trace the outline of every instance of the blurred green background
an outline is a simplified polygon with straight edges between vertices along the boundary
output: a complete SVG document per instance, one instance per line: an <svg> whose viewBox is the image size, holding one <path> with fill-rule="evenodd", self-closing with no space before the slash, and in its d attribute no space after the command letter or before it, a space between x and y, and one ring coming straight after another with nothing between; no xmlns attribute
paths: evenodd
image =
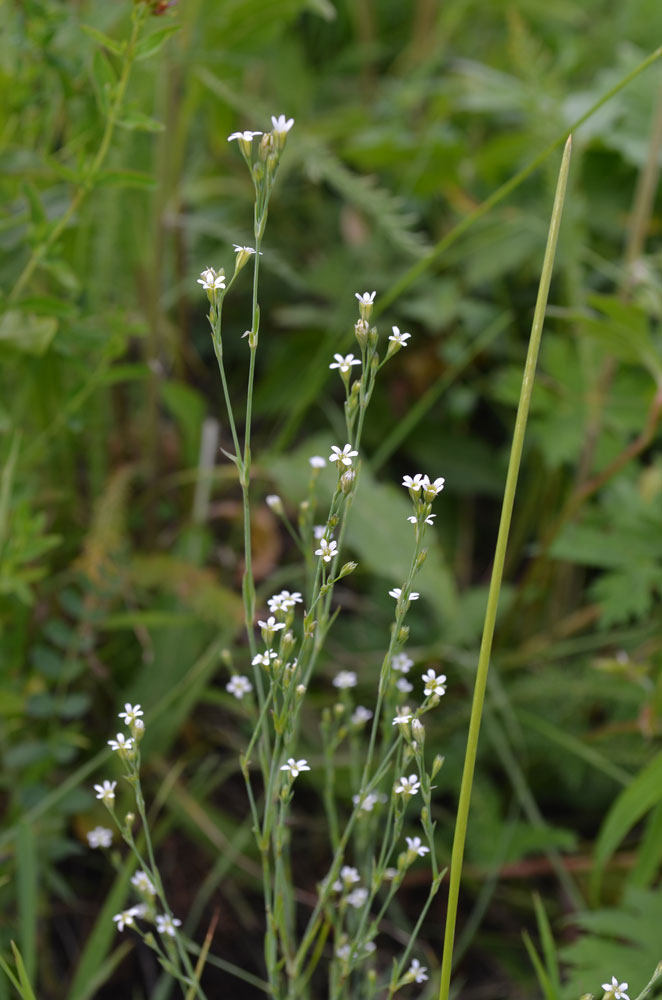
<svg viewBox="0 0 662 1000"><path fill-rule="evenodd" d="M249 829L237 759L249 731L242 706L224 691L230 663L246 669L240 616L241 506L233 468L217 450L230 444L198 275L205 266L233 268L233 243L252 244L252 184L230 132L268 127L270 114L294 116L264 240L254 449L255 555L260 600L303 579L297 553L262 498L278 491L293 517L306 488L307 457L344 440L341 383L327 368L334 351L353 350L354 292L376 289L383 337L393 323L412 334L409 346L382 372L365 429L362 480L347 548L360 567L337 594L343 608L310 700L306 753L315 761L318 707L328 703L337 666L359 671L361 701L371 704L392 609L387 589L400 583L410 548L402 473L446 476L419 603L412 610L410 651L422 668L441 662L451 683L427 743L446 756L437 791L439 856L448 861L476 657L514 416L559 161L557 152L441 255L434 247L662 42L662 8L658 1L414 0L186 0L152 13L103 162L91 171L107 126L133 6L128 0L3 0L0 42L0 309L0 808L0 950L16 939L40 998L167 997L152 956L115 934L108 917L122 907L128 874L87 848L85 832L106 819L90 788L121 703L140 700L146 710L145 772L162 869L174 908L200 942L213 913L220 918L211 952L262 976L259 864ZM662 67L656 62L578 130L509 550L467 852L457 970L464 1000L542 995L521 933L541 950L532 894L539 892L556 937L564 985L551 972L548 996L577 997L616 973L637 994L662 956L662 665L661 232L657 180L662 142ZM244 405L251 284L247 273L225 302L224 347L234 398ZM307 846L297 878L304 912L328 856L321 805L302 776L303 805L294 836ZM423 928L423 956L435 970L443 931L443 897ZM209 971L209 995L259 996L221 969ZM411 927L425 890L415 876L408 882L397 924ZM390 925L383 933L385 966L399 939ZM200 451L205 426L218 460ZM0 978L0 1000L13 994Z"/></svg>

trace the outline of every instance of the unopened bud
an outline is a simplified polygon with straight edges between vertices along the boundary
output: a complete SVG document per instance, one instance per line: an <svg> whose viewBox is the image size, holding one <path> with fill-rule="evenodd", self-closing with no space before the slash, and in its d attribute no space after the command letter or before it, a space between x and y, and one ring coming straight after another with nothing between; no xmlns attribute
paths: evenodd
<svg viewBox="0 0 662 1000"><path fill-rule="evenodd" d="M353 488L356 477L356 471L352 468L350 468L340 476L340 486L341 490L344 495L349 495Z"/></svg>
<svg viewBox="0 0 662 1000"><path fill-rule="evenodd" d="M432 781L436 775L439 771L443 765L444 761L444 757L438 754L437 754L434 759L431 770L430 777Z"/></svg>
<svg viewBox="0 0 662 1000"><path fill-rule="evenodd" d="M282 516L284 512L282 501L279 495L272 494L266 496L265 501L269 508L277 514Z"/></svg>
<svg viewBox="0 0 662 1000"><path fill-rule="evenodd" d="M369 324L363 319L359 319L354 327L355 336L362 350L365 348L368 342L368 338Z"/></svg>
<svg viewBox="0 0 662 1000"><path fill-rule="evenodd" d="M358 565L356 562L351 561L344 564L341 569L338 575L337 579L340 579L354 572Z"/></svg>
<svg viewBox="0 0 662 1000"><path fill-rule="evenodd" d="M425 561L427 557L428 549L423 549L420 553L417 560L416 565L417 570L421 568Z"/></svg>
<svg viewBox="0 0 662 1000"><path fill-rule="evenodd" d="M409 627L405 625L400 627L398 633L397 640L400 645L404 645L406 643L409 636Z"/></svg>
<svg viewBox="0 0 662 1000"><path fill-rule="evenodd" d="M306 687L304 684L300 684L296 687L295 691L298 697L302 697L305 693L306 691Z"/></svg>

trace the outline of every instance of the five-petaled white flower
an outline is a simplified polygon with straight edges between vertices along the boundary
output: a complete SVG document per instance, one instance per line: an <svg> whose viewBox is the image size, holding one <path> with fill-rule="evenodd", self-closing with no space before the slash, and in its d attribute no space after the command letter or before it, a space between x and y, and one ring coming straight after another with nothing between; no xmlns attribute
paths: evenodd
<svg viewBox="0 0 662 1000"><path fill-rule="evenodd" d="M363 887L355 889L347 895L346 902L353 907L359 909L364 905L369 895L368 889Z"/></svg>
<svg viewBox="0 0 662 1000"><path fill-rule="evenodd" d="M135 926L135 917L139 915L138 907L132 907L132 908L122 911L111 919L116 923L118 931L123 931L125 926Z"/></svg>
<svg viewBox="0 0 662 1000"><path fill-rule="evenodd" d="M118 733L115 739L108 740L107 742L113 751L132 751L134 746L132 738L126 738L123 733Z"/></svg>
<svg viewBox="0 0 662 1000"><path fill-rule="evenodd" d="M326 541L323 537L320 541L320 547L315 551L315 555L321 556L324 561L328 562L338 554L337 543L335 540Z"/></svg>
<svg viewBox="0 0 662 1000"><path fill-rule="evenodd" d="M358 456L358 451L352 449L351 444L348 443L343 446L342 450L337 446L332 446L331 451L333 452L329 457L329 461L347 466L352 466L352 458Z"/></svg>
<svg viewBox="0 0 662 1000"><path fill-rule="evenodd" d="M348 865L341 867L340 878L333 883L332 887L335 891L340 892L361 880L357 868Z"/></svg>
<svg viewBox="0 0 662 1000"><path fill-rule="evenodd" d="M401 346L407 346L407 342L411 335L411 334L407 332L401 333L397 326L392 326L392 335L387 339Z"/></svg>
<svg viewBox="0 0 662 1000"><path fill-rule="evenodd" d="M394 655L392 659L392 665L393 669L405 674L408 673L413 664L413 660L410 659L407 654L402 652Z"/></svg>
<svg viewBox="0 0 662 1000"><path fill-rule="evenodd" d="M252 142L253 138L264 133L260 131L256 131L244 130L246 131L234 132L228 137L228 141L239 140L248 143Z"/></svg>
<svg viewBox="0 0 662 1000"><path fill-rule="evenodd" d="M392 723L394 725L407 724L411 721L412 717L410 713L401 712L393 718Z"/></svg>
<svg viewBox="0 0 662 1000"><path fill-rule="evenodd" d="M334 678L332 684L339 689L354 688L357 684L357 676L356 672L343 670L338 673Z"/></svg>
<svg viewBox="0 0 662 1000"><path fill-rule="evenodd" d="M395 787L395 792L399 794L404 794L408 796L416 794L420 787L420 782L415 774L411 774L409 777L403 776L400 778L399 783Z"/></svg>
<svg viewBox="0 0 662 1000"><path fill-rule="evenodd" d="M402 677L396 681L396 688L401 692L405 693L409 693L413 690L413 686L406 678Z"/></svg>
<svg viewBox="0 0 662 1000"><path fill-rule="evenodd" d="M616 977L612 975L611 983L603 983L602 986L603 990L616 1000L630 1000L627 994L628 982L619 983Z"/></svg>
<svg viewBox="0 0 662 1000"><path fill-rule="evenodd" d="M424 479L423 474L418 473L413 476L404 475L402 485L413 491L417 492L422 488Z"/></svg>
<svg viewBox="0 0 662 1000"><path fill-rule="evenodd" d="M139 704L133 706L129 703L125 703L124 711L120 713L118 717L124 721L126 725L130 725L136 721L140 717L144 714Z"/></svg>
<svg viewBox="0 0 662 1000"><path fill-rule="evenodd" d="M157 931L161 934L165 934L171 937L175 937L176 933L176 927L181 926L181 922L182 921L167 914L162 915L156 915L156 921Z"/></svg>
<svg viewBox="0 0 662 1000"><path fill-rule="evenodd" d="M102 847L107 848L112 845L113 833L110 829L98 826L92 830L87 832L86 836L90 847L94 849Z"/></svg>
<svg viewBox="0 0 662 1000"><path fill-rule="evenodd" d="M417 837L405 837L408 846L408 850L418 856L423 857L431 851L427 846L423 845L420 837L416 836Z"/></svg>
<svg viewBox="0 0 662 1000"><path fill-rule="evenodd" d="M302 771L311 771L305 759L298 760L298 761L293 758L289 758L286 764L281 766L279 770L289 772L292 778L296 778Z"/></svg>
<svg viewBox="0 0 662 1000"><path fill-rule="evenodd" d="M271 661L277 657L277 653L272 650L267 650L262 654L256 654L251 661L253 666L260 665L268 667Z"/></svg>
<svg viewBox="0 0 662 1000"><path fill-rule="evenodd" d="M285 623L276 622L276 620L273 616L269 616L266 622L259 620L257 625L262 629L264 629L268 631L273 632L283 629L286 627Z"/></svg>
<svg viewBox="0 0 662 1000"><path fill-rule="evenodd" d="M352 797L353 804L357 806L362 810L367 812L371 812L376 804L381 801L380 796L376 793L368 793L362 797L361 795L357 794Z"/></svg>
<svg viewBox="0 0 662 1000"><path fill-rule="evenodd" d="M326 467L327 461L321 456L316 456L318 455L309 457L309 463L313 469L318 469Z"/></svg>
<svg viewBox="0 0 662 1000"><path fill-rule="evenodd" d="M426 696L435 695L440 697L445 694L446 689L445 685L447 680L446 675L442 674L437 676L434 670L431 668L424 674L420 676L425 685L424 692Z"/></svg>
<svg viewBox="0 0 662 1000"><path fill-rule="evenodd" d="M278 133L285 134L290 130L294 123L294 118L286 119L285 115L282 114L277 117L272 115L271 119L273 131Z"/></svg>
<svg viewBox="0 0 662 1000"><path fill-rule="evenodd" d="M343 357L340 353L335 353L334 355L335 361L329 365L329 369L339 369L341 373L345 374L350 372L352 366L357 365L361 365L361 360L354 357L353 352Z"/></svg>
<svg viewBox="0 0 662 1000"><path fill-rule="evenodd" d="M433 525L433 521L436 516L435 514L430 514L425 518L424 523L427 525ZM415 524L417 523L417 517L413 515L406 518L410 523Z"/></svg>
<svg viewBox="0 0 662 1000"><path fill-rule="evenodd" d="M351 723L357 726L368 722L373 717L373 712L365 707L360 705L358 705L351 716Z"/></svg>
<svg viewBox="0 0 662 1000"><path fill-rule="evenodd" d="M146 872L139 870L131 877L131 883L138 891L146 894L152 896L156 895L156 889Z"/></svg>
<svg viewBox="0 0 662 1000"><path fill-rule="evenodd" d="M247 246L243 246L235 244L233 244L233 248L236 253L242 253L248 255L254 255L256 252L255 248ZM263 255L263 251L259 251L259 255Z"/></svg>
<svg viewBox="0 0 662 1000"><path fill-rule="evenodd" d="M252 691L252 685L249 679L242 675L233 675L226 686L226 690L240 701L244 696Z"/></svg>
<svg viewBox="0 0 662 1000"><path fill-rule="evenodd" d="M398 600L402 597L402 592L401 588L394 588L389 591L389 596L393 597L394 599ZM408 596L407 600L411 601L419 599L420 595L418 592L410 592Z"/></svg>
<svg viewBox="0 0 662 1000"><path fill-rule="evenodd" d="M413 959L406 975L410 977L409 982L414 981L417 983L421 983L428 980L427 967L422 966L418 959Z"/></svg>
<svg viewBox="0 0 662 1000"><path fill-rule="evenodd" d="M269 611L273 614L280 610L287 611L294 607L297 603L302 603L302 596L300 592L294 592L290 593L288 590L284 590L268 599L268 603Z"/></svg>
<svg viewBox="0 0 662 1000"><path fill-rule="evenodd" d="M218 273L212 268L207 268L201 272L200 278L196 282L200 283L206 291L225 289L225 278L223 272Z"/></svg>
<svg viewBox="0 0 662 1000"><path fill-rule="evenodd" d="M115 789L117 782L114 781L104 780L102 784L95 784L94 789L97 794L96 798L109 805L115 800Z"/></svg>
<svg viewBox="0 0 662 1000"><path fill-rule="evenodd" d="M358 300L361 305L366 306L373 306L376 294L376 290L371 293L367 292L361 293L355 293L355 296Z"/></svg>
<svg viewBox="0 0 662 1000"><path fill-rule="evenodd" d="M425 475L422 482L422 486L425 497L428 501L433 499L444 489L445 479L442 477L437 478L433 481L430 481L429 477Z"/></svg>

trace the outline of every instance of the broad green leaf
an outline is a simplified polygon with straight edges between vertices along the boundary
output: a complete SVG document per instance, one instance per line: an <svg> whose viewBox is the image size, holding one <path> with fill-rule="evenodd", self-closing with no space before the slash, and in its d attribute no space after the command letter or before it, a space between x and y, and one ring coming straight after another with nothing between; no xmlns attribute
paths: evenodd
<svg viewBox="0 0 662 1000"><path fill-rule="evenodd" d="M134 50L136 61L145 59L158 52L169 38L180 30L181 25L175 24L161 28L138 42Z"/></svg>

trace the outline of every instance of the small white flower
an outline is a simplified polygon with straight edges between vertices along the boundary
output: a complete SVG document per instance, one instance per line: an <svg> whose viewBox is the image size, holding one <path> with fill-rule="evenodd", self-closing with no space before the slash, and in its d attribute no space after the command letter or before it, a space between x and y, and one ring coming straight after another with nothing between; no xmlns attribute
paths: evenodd
<svg viewBox="0 0 662 1000"><path fill-rule="evenodd" d="M374 716L372 711L363 706L358 705L351 716L351 723L356 726L366 723Z"/></svg>
<svg viewBox="0 0 662 1000"><path fill-rule="evenodd" d="M346 902L353 907L358 909L362 907L368 898L369 893L367 888L361 887L354 890L346 896Z"/></svg>
<svg viewBox="0 0 662 1000"><path fill-rule="evenodd" d="M115 789L117 782L114 781L104 780L101 785L97 784L94 785L94 789L97 794L96 798L104 802L104 804L111 804L115 798Z"/></svg>
<svg viewBox="0 0 662 1000"><path fill-rule="evenodd" d="M397 326L392 326L392 335L387 339L401 346L407 346L407 342L411 335L406 332L402 334Z"/></svg>
<svg viewBox="0 0 662 1000"><path fill-rule="evenodd" d="M417 492L423 487L423 475L419 473L412 476L404 475L402 485L415 492Z"/></svg>
<svg viewBox="0 0 662 1000"><path fill-rule="evenodd" d="M358 805L360 809L367 812L371 812L378 803L386 801L386 796L382 793L368 793L362 797L358 794L353 796L352 800L354 805Z"/></svg>
<svg viewBox="0 0 662 1000"><path fill-rule="evenodd" d="M339 689L354 688L357 684L357 673L350 671L340 671L334 678L332 684Z"/></svg>
<svg viewBox="0 0 662 1000"><path fill-rule="evenodd" d="M401 598L402 593L401 588L394 588L388 592L390 596L397 600ZM420 595L418 592L410 592L408 596L407 600L411 601L419 599Z"/></svg>
<svg viewBox="0 0 662 1000"><path fill-rule="evenodd" d="M296 778L302 771L311 771L305 759L298 760L298 761L293 758L289 758L286 764L281 766L279 770L289 772L292 778Z"/></svg>
<svg viewBox="0 0 662 1000"><path fill-rule="evenodd" d="M440 697L445 694L446 689L445 685L447 680L446 675L442 674L437 676L434 670L430 668L421 678L425 684L424 691L426 696L435 695Z"/></svg>
<svg viewBox="0 0 662 1000"><path fill-rule="evenodd" d="M411 979L408 981L414 981L417 983L421 983L428 980L427 967L422 966L419 960L413 959L406 975Z"/></svg>
<svg viewBox="0 0 662 1000"><path fill-rule="evenodd" d="M252 142L253 138L263 134L261 131L254 131L246 130L239 132L234 132L228 137L228 141L239 140L248 143Z"/></svg>
<svg viewBox="0 0 662 1000"><path fill-rule="evenodd" d="M427 846L423 845L420 837L417 836L412 838L408 837L405 838L408 846L408 850L420 857L424 857L430 850Z"/></svg>
<svg viewBox="0 0 662 1000"><path fill-rule="evenodd" d="M265 496L265 502L269 508L278 514L283 513L283 504L280 496L275 494Z"/></svg>
<svg viewBox="0 0 662 1000"><path fill-rule="evenodd" d="M340 873L340 878L333 883L332 887L335 891L340 892L354 884L360 882L360 878L357 868L350 866L342 866Z"/></svg>
<svg viewBox="0 0 662 1000"><path fill-rule="evenodd" d="M398 872L396 868L392 867L387 867L384 871L384 879L392 881L397 876Z"/></svg>
<svg viewBox="0 0 662 1000"><path fill-rule="evenodd" d="M352 449L351 444L348 443L343 446L342 450L337 446L332 446L331 451L333 452L329 457L329 461L347 466L352 466L352 458L358 456L358 451Z"/></svg>
<svg viewBox="0 0 662 1000"><path fill-rule="evenodd" d="M156 893L156 888L147 874L143 871L139 870L131 877L131 883L139 892L154 896Z"/></svg>
<svg viewBox="0 0 662 1000"><path fill-rule="evenodd" d="M285 115L281 114L280 116L276 117L272 115L271 117L272 127L273 131L278 133L285 134L290 130L294 123L294 118L286 119Z"/></svg>
<svg viewBox="0 0 662 1000"><path fill-rule="evenodd" d="M413 685L408 681L404 678L401 678L396 681L396 687L400 692L405 693L410 693L413 689Z"/></svg>
<svg viewBox="0 0 662 1000"><path fill-rule="evenodd" d="M355 293L355 296L358 300L360 305L369 306L373 306L376 294L376 290L371 293L367 292L361 293Z"/></svg>
<svg viewBox="0 0 662 1000"><path fill-rule="evenodd" d="M139 704L133 706L129 703L125 703L124 710L123 712L119 713L118 717L124 721L127 726L133 723L144 714Z"/></svg>
<svg viewBox="0 0 662 1000"><path fill-rule="evenodd" d="M325 535L327 530L326 525L314 525L313 528L313 533L315 540L321 540Z"/></svg>
<svg viewBox="0 0 662 1000"><path fill-rule="evenodd" d="M408 673L413 664L414 661L409 658L406 653L398 653L393 656L392 661L392 665L393 669L404 674Z"/></svg>
<svg viewBox="0 0 662 1000"><path fill-rule="evenodd" d="M329 365L329 369L339 369L342 374L345 374L351 371L351 367L355 365L361 365L361 360L354 358L353 352L343 357L340 353L334 354L335 361Z"/></svg>
<svg viewBox="0 0 662 1000"><path fill-rule="evenodd" d="M291 593L287 590L282 590L280 596L282 603L282 607L288 610L293 607L298 603L302 603L303 599L300 592L293 592Z"/></svg>
<svg viewBox="0 0 662 1000"><path fill-rule="evenodd" d="M90 848L107 848L112 845L113 833L110 829L98 826L86 834Z"/></svg>
<svg viewBox="0 0 662 1000"><path fill-rule="evenodd" d="M133 751L133 738L126 738L123 733L118 733L115 739L108 740L107 742L113 751Z"/></svg>
<svg viewBox="0 0 662 1000"><path fill-rule="evenodd" d="M233 675L226 686L226 690L240 701L244 696L252 691L252 685L249 679L242 675Z"/></svg>
<svg viewBox="0 0 662 1000"><path fill-rule="evenodd" d="M312 468L319 469L326 467L327 461L321 456L316 456L318 455L309 457L309 463Z"/></svg>
<svg viewBox="0 0 662 1000"><path fill-rule="evenodd" d="M276 619L272 616L267 619L267 622L262 621L258 621L258 626L262 629L272 632L280 630L286 627L285 623L276 622Z"/></svg>
<svg viewBox="0 0 662 1000"><path fill-rule="evenodd" d="M336 956L345 962L350 956L351 952L351 946L346 943L336 948Z"/></svg>
<svg viewBox="0 0 662 1000"><path fill-rule="evenodd" d="M182 921L167 914L163 915L156 915L156 921L157 931L161 934L165 934L171 937L176 937L176 927L181 926L181 922Z"/></svg>
<svg viewBox="0 0 662 1000"><path fill-rule="evenodd" d="M411 774L409 777L403 776L399 779L399 784L395 786L395 792L399 794L404 794L408 796L416 794L420 787L420 782L415 774Z"/></svg>
<svg viewBox="0 0 662 1000"><path fill-rule="evenodd" d="M135 906L134 908L122 911L111 919L116 923L118 931L123 931L125 926L130 927L135 925L135 917L139 915Z"/></svg>
<svg viewBox="0 0 662 1000"><path fill-rule="evenodd" d="M400 714L398 714L393 718L392 723L394 725L402 725L407 724L412 720L412 715L409 713L400 712Z"/></svg>
<svg viewBox="0 0 662 1000"><path fill-rule="evenodd" d="M611 983L602 983L602 989L616 1000L630 1000L627 994L628 982L619 983L616 977L612 975Z"/></svg>
<svg viewBox="0 0 662 1000"><path fill-rule="evenodd" d="M236 253L242 253L248 255L254 255L256 252L255 248L233 244L233 248ZM259 251L259 255L263 255L263 251ZM257 134L262 134L261 132Z"/></svg>
<svg viewBox="0 0 662 1000"><path fill-rule="evenodd" d="M210 291L221 289L225 289L225 278L222 271L217 274L213 268L207 268L202 271L199 279L197 279L197 283L200 283L205 290Z"/></svg>
<svg viewBox="0 0 662 1000"><path fill-rule="evenodd" d="M426 499L431 500L435 498L444 488L445 480L443 477L439 477L432 482L426 474L423 478L422 487Z"/></svg>
<svg viewBox="0 0 662 1000"><path fill-rule="evenodd" d="M337 542L334 540L327 541L323 537L320 541L320 547L315 551L315 555L321 556L326 563L330 562L334 557L338 555Z"/></svg>
<svg viewBox="0 0 662 1000"><path fill-rule="evenodd" d="M251 661L253 666L261 665L267 667L270 665L270 661L277 657L277 653L273 650L266 650L264 653L255 655Z"/></svg>
<svg viewBox="0 0 662 1000"><path fill-rule="evenodd" d="M436 516L435 514L429 514L425 519L424 523L427 525L433 525L433 521ZM417 523L417 517L411 514L407 519L410 523L415 524Z"/></svg>

